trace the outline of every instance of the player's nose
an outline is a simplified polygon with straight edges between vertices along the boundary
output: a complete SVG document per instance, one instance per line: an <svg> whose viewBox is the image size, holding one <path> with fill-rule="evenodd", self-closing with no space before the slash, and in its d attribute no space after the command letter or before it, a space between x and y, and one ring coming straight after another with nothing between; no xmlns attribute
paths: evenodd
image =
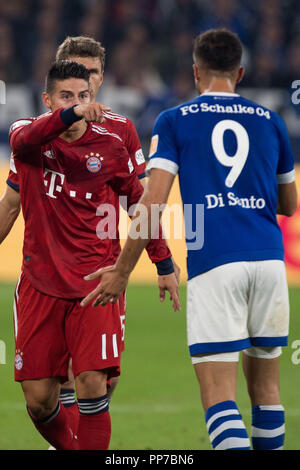
<svg viewBox="0 0 300 470"><path fill-rule="evenodd" d="M79 96L74 96L72 102L72 106L78 105L80 104L80 100Z"/></svg>

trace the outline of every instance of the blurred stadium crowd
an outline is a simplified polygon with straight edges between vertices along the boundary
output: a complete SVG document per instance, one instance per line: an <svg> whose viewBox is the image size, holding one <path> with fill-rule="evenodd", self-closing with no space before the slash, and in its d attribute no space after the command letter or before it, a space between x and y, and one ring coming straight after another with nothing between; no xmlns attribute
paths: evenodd
<svg viewBox="0 0 300 470"><path fill-rule="evenodd" d="M0 157L6 155L7 130L11 122L20 117L38 114L45 111L40 102L40 94L43 89L45 76L50 63L54 59L57 46L68 35L89 35L102 42L107 52L104 81L98 98L114 110L132 119L138 129L143 145L147 146L155 117L163 109L187 100L195 95L192 71L192 48L194 36L211 27L225 26L237 32L244 45L244 63L247 72L242 84L243 94L281 113L288 125L295 148L300 150L300 115L298 107L291 102L291 83L300 78L300 0L92 0L0 0L0 79L6 83L6 105L0 105Z"/></svg>

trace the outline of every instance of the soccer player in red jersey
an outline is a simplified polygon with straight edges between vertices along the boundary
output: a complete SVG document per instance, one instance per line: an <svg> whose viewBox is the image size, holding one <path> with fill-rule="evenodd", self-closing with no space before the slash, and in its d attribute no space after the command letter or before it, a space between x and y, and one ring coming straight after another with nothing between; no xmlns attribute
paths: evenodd
<svg viewBox="0 0 300 470"><path fill-rule="evenodd" d="M110 132L97 123L102 121L102 106L98 103L90 103L89 84L89 71L81 64L69 61L60 61L52 65L48 75L43 101L51 111L37 118L16 121L11 127L10 136L12 159L17 173L25 225L22 272L15 294L15 333L16 337L15 380L21 382L29 414L39 432L57 449L108 449L110 437L110 421L106 380L119 374L122 339L121 315L124 309L123 302L110 302L107 307L81 307L80 302L92 287L82 279L87 273L115 263L115 250L111 235L106 237L97 231L102 203L106 208L109 187L117 194L128 197L128 207L138 202L143 192L122 139L118 134ZM150 241L146 249L152 261L156 263L161 279L161 287L167 290L178 287L170 252L161 236ZM71 355L80 415L78 429L74 427L65 408L60 406L59 397L60 384L67 380L69 356Z"/></svg>
<svg viewBox="0 0 300 470"><path fill-rule="evenodd" d="M90 89L91 101L94 102L100 86L102 86L105 60L105 50L99 42L89 37L77 36L79 37L67 37L58 48L56 56L57 60L70 60L81 63L86 66L90 72ZM101 127L112 133L117 133L122 139L141 184L145 187L145 161L137 132L132 122L127 118L118 114L111 112L109 108L102 106L104 122L101 122ZM0 243L4 240L12 227L20 211L20 201L18 175L13 160L11 160L11 169L7 181L7 187L5 193L0 201ZM73 376L71 368L69 368L69 381L61 385L60 401L66 408L68 413L76 419L78 415L75 397L75 389ZM119 211L119 200L117 195L109 187L106 201L115 204L116 210L116 226L118 225ZM108 395L110 400L120 376L110 378L109 382ZM120 243L117 231L117 236L112 242L116 260L120 252ZM174 267L178 280L180 273L180 269L173 260ZM125 306L126 302L124 298L124 311L122 317L123 323L125 320ZM161 298L163 298L163 289L161 289ZM121 347L124 348L124 341ZM122 327L125 328L124 322Z"/></svg>

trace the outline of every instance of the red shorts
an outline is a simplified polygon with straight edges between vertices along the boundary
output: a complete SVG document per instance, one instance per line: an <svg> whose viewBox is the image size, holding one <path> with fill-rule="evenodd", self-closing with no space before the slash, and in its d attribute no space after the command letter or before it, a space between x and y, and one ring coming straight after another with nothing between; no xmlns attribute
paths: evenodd
<svg viewBox="0 0 300 470"><path fill-rule="evenodd" d="M63 299L49 296L34 289L23 273L15 291L14 313L16 350L15 355L15 380L19 381L51 377L58 377L62 383L68 380L68 364L71 356L73 373L75 377L81 372L89 370L103 370L108 374L108 378L120 375L120 358L124 345L125 321L125 294L114 304L94 308L91 303L85 307L80 306L80 299Z"/></svg>

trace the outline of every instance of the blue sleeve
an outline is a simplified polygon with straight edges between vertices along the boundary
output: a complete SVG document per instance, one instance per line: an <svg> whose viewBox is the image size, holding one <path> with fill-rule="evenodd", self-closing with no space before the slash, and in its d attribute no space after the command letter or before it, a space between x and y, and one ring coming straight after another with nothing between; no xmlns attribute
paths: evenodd
<svg viewBox="0 0 300 470"><path fill-rule="evenodd" d="M147 168L148 171L153 168L158 168L166 170L175 175L178 171L179 163L179 153L177 148L176 135L174 129L174 121L176 117L176 112L165 111L159 115L155 123L153 130L151 143L149 157L149 162Z"/></svg>
<svg viewBox="0 0 300 470"><path fill-rule="evenodd" d="M294 177L294 158L289 137L287 128L282 118L276 113L276 121L279 138L279 156L277 168L277 172L278 182L284 183L288 183L294 180L293 175Z"/></svg>

